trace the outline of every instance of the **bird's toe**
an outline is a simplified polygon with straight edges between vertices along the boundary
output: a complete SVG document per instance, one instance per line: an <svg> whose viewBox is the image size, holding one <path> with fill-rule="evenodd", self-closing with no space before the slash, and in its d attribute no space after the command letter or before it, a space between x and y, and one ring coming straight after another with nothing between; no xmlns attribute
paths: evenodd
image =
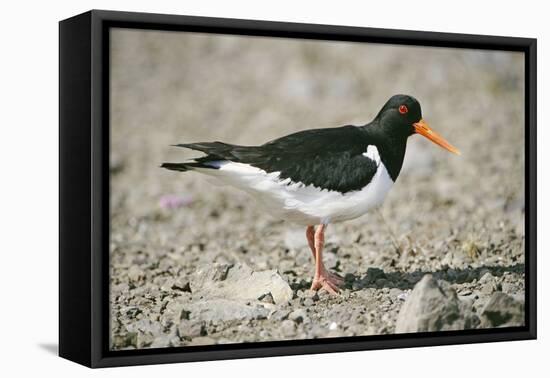
<svg viewBox="0 0 550 378"><path fill-rule="evenodd" d="M323 289L330 294L334 295L338 295L340 291L340 286L344 284L344 279L336 274L331 272L325 271L317 277L314 277L311 288L311 290L317 291Z"/></svg>

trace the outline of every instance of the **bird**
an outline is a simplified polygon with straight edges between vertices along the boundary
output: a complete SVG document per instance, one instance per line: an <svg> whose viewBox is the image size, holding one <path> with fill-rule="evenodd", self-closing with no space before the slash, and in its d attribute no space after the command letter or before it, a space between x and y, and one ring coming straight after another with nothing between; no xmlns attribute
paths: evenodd
<svg viewBox="0 0 550 378"><path fill-rule="evenodd" d="M160 167L181 172L193 171L213 177L225 184L236 187L250 194L273 216L306 227L306 237L315 265L311 290L317 291L322 289L336 296L345 282L342 277L326 268L323 262L324 235L328 225L357 218L381 206L400 173L403 164L408 137L419 134L454 154L460 155L460 151L432 129L423 118L420 103L413 96L398 94L393 96L385 103L372 121L364 125L347 125L339 127L308 129L293 133L256 146L235 145L218 141L175 144L174 146L202 152L202 156L179 163L162 163Z"/></svg>

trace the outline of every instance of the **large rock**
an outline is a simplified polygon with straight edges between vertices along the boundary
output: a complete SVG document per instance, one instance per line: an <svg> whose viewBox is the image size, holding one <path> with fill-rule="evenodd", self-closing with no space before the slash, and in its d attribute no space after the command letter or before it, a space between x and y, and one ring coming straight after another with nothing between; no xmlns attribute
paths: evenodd
<svg viewBox="0 0 550 378"><path fill-rule="evenodd" d="M522 326L525 324L524 302L516 299L502 292L495 292L481 311L481 326L485 328L499 327Z"/></svg>
<svg viewBox="0 0 550 378"><path fill-rule="evenodd" d="M459 300L456 293L447 282L435 280L431 275L427 274L417 283L409 296L408 296L399 313L396 324L396 333L425 332L447 330L457 330L471 328L475 327L479 323L479 319L475 315L469 307L467 303Z"/></svg>
<svg viewBox="0 0 550 378"><path fill-rule="evenodd" d="M191 290L194 296L198 295L207 298L222 298L230 300L245 301L253 301L270 294L276 304L287 302L292 299L293 292L288 283L280 276L276 270L271 270L255 272L248 266L244 264L212 264L198 269L191 281Z"/></svg>

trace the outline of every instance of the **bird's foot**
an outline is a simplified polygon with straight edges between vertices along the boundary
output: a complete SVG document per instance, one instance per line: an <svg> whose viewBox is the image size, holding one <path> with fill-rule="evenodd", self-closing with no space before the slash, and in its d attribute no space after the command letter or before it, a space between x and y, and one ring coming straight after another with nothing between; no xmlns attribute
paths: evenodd
<svg viewBox="0 0 550 378"><path fill-rule="evenodd" d="M327 270L323 270L320 274L315 276L312 283L311 290L316 291L322 289L333 295L338 295L340 288L344 283L344 279L335 273L331 272Z"/></svg>

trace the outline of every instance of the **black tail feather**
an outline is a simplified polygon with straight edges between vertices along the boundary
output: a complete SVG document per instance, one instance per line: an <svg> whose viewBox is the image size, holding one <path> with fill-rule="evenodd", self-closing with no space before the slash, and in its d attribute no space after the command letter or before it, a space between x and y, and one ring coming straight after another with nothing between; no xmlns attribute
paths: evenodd
<svg viewBox="0 0 550 378"><path fill-rule="evenodd" d="M199 162L203 162L217 160L227 160L245 163L250 163L265 160L264 152L263 152L262 147L254 146L245 146L233 145L217 141L215 142L202 142L198 143L176 144L175 147L187 148L205 153L208 156L201 158L195 160Z"/></svg>
<svg viewBox="0 0 550 378"><path fill-rule="evenodd" d="M202 142L200 143L178 144L172 146L177 147L181 147L203 152L206 156L199 157L184 163L163 163L160 167L168 169L183 172L196 168L219 169L219 166L212 163L217 161L229 160L239 162L242 160L237 156L240 154L250 155L251 152L255 150L256 147L237 146L220 142Z"/></svg>
<svg viewBox="0 0 550 378"><path fill-rule="evenodd" d="M171 170L183 172L191 170L194 168L196 168L218 169L216 166L205 164L201 161L195 160L197 161L193 161L182 163L162 163L160 167L165 168Z"/></svg>

